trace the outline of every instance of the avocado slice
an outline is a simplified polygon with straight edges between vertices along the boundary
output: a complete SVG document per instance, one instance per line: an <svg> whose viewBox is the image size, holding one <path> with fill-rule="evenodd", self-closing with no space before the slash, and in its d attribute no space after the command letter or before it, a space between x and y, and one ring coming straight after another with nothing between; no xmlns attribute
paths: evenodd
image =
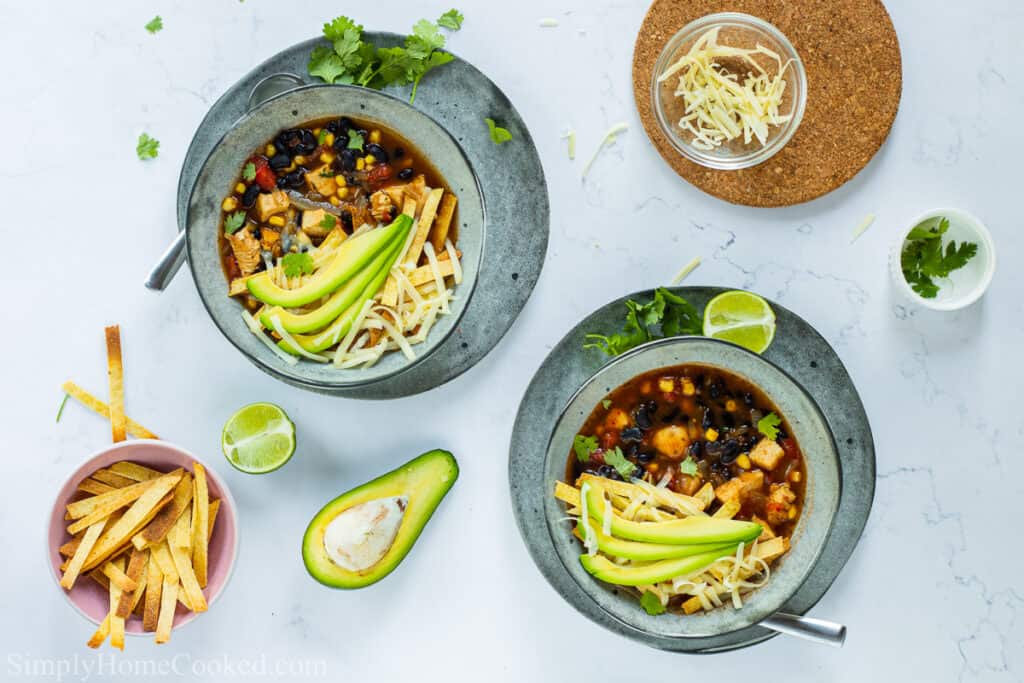
<svg viewBox="0 0 1024 683"><path fill-rule="evenodd" d="M596 578L611 584L631 586L650 585L678 577L690 575L702 570L716 561L735 553L737 546L733 546L689 557L665 560L637 566L621 566L600 555L582 554L580 561L585 570Z"/></svg>
<svg viewBox="0 0 1024 683"><path fill-rule="evenodd" d="M441 501L457 479L459 472L458 464L450 452L434 450L423 454L396 469L341 495L328 503L312 518L303 538L302 553L306 569L315 580L329 587L345 589L361 588L377 582L394 570L410 550L424 527Z"/></svg>
<svg viewBox="0 0 1024 683"><path fill-rule="evenodd" d="M716 552L722 550L729 552L735 552L736 544L701 544L685 545L646 543L619 539L606 535L592 524L590 529L599 550L613 556L638 561L654 561L690 557L710 552ZM582 539L584 531L578 524L577 531Z"/></svg>
<svg viewBox="0 0 1024 683"><path fill-rule="evenodd" d="M272 328L271 318L277 316L283 328L290 333L308 333L324 328L350 307L381 271L390 272L404 245L405 239L403 236L373 259L371 263L333 293L321 306L310 312L300 314L290 312L280 307L265 309L259 318L265 328Z"/></svg>
<svg viewBox="0 0 1024 683"><path fill-rule="evenodd" d="M711 544L733 544L752 541L760 535L762 530L761 525L751 522L704 516L694 516L661 522L636 522L624 519L612 512L610 527L613 536L626 540L678 545ZM591 481L584 485L588 488L586 493L588 513L598 525L603 527L605 512L605 489L599 482Z"/></svg>
<svg viewBox="0 0 1024 683"><path fill-rule="evenodd" d="M285 289L274 283L268 272L264 271L250 278L247 283L250 293L263 303L288 308L303 306L330 294L360 271L397 238L405 236L412 224L412 218L402 213L387 227L369 231L357 237L342 242L332 260L311 277L310 281L295 289Z"/></svg>

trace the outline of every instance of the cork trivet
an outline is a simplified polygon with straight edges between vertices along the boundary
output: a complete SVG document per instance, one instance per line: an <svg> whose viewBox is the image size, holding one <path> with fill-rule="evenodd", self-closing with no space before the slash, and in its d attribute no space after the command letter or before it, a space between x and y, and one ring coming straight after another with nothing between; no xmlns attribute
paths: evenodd
<svg viewBox="0 0 1024 683"><path fill-rule="evenodd" d="M643 22L634 48L633 69L634 96L644 128L661 155L680 176L707 193L733 203L762 207L787 206L812 200L841 186L866 166L888 136L898 108L902 89L901 56L897 37L889 15L880 0L654 0ZM663 47L685 24L708 14L728 11L742 12L764 19L782 31L790 39L804 63L808 84L806 112L796 134L782 150L762 164L742 171L709 170L682 157L659 128L653 110L651 83L654 65Z"/></svg>

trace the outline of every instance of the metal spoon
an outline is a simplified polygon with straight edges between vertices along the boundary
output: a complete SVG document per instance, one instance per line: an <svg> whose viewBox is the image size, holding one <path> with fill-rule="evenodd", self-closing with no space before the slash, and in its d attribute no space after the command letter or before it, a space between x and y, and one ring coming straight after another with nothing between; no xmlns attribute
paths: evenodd
<svg viewBox="0 0 1024 683"><path fill-rule="evenodd" d="M820 619L778 612L762 620L759 625L777 632L835 647L843 647L847 630L845 625Z"/></svg>

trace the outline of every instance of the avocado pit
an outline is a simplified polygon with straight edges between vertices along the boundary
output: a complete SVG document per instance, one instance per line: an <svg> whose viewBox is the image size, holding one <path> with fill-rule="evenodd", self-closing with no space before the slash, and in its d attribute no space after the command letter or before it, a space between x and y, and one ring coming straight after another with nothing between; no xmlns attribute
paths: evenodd
<svg viewBox="0 0 1024 683"><path fill-rule="evenodd" d="M324 535L324 548L331 561L344 569L355 572L366 571L382 559L394 543L408 503L407 496L393 496L364 502L342 511L327 525Z"/></svg>

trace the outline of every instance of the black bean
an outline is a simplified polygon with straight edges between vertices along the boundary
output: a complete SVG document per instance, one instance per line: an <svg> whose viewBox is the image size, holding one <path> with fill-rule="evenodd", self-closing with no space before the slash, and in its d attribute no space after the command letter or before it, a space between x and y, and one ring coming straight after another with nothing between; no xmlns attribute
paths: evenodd
<svg viewBox="0 0 1024 683"><path fill-rule="evenodd" d="M347 148L350 141L349 136L342 133L336 135L332 146L336 153L341 154Z"/></svg>
<svg viewBox="0 0 1024 683"><path fill-rule="evenodd" d="M276 184L278 188L286 188L289 186L288 183L287 176L281 176L276 179Z"/></svg>
<svg viewBox="0 0 1024 683"><path fill-rule="evenodd" d="M247 209L253 207L257 198L260 193L260 187L255 183L248 186L242 196L242 206Z"/></svg>
<svg viewBox="0 0 1024 683"><path fill-rule="evenodd" d="M341 221L344 227L347 231L351 232L353 228L353 218L351 212L348 210L343 210L341 213Z"/></svg>
<svg viewBox="0 0 1024 683"><path fill-rule="evenodd" d="M381 145L374 143L369 143L364 146L366 153L374 156L377 161L384 163L389 162L390 158L387 152Z"/></svg>
<svg viewBox="0 0 1024 683"><path fill-rule="evenodd" d="M262 234L261 230L259 226L257 226L253 228L252 233L255 238L255 239L260 240L262 239Z"/></svg>
<svg viewBox="0 0 1024 683"><path fill-rule="evenodd" d="M651 408L652 404L648 403L644 403L638 408L635 415L635 422L640 429L647 430L652 426L652 415L653 411Z"/></svg>
<svg viewBox="0 0 1024 683"><path fill-rule="evenodd" d="M617 480L622 480L622 477L616 469L609 465L605 464L598 468L598 475L602 477Z"/></svg>
<svg viewBox="0 0 1024 683"><path fill-rule="evenodd" d="M341 163L342 169L346 171L351 171L355 170L357 158L354 150L348 149L344 149L340 154L338 158Z"/></svg>
<svg viewBox="0 0 1024 683"><path fill-rule="evenodd" d="M354 127L354 122L348 117L343 116L338 121L341 127L347 131Z"/></svg>
<svg viewBox="0 0 1024 683"><path fill-rule="evenodd" d="M744 404L751 408L754 404L754 398L752 392L744 392L742 398Z"/></svg>
<svg viewBox="0 0 1024 683"><path fill-rule="evenodd" d="M281 132L275 139L274 144L277 150L292 156L297 153L295 149L301 142L302 137L299 129L289 129Z"/></svg>
<svg viewBox="0 0 1024 683"><path fill-rule="evenodd" d="M300 141L295 147L296 152L303 155L312 153L317 148L318 144L317 139L309 129L302 129L300 132Z"/></svg>
<svg viewBox="0 0 1024 683"><path fill-rule="evenodd" d="M305 169L300 167L294 171L285 175L284 178L286 182L286 186L295 189L302 187L305 181L305 177L306 173Z"/></svg>
<svg viewBox="0 0 1024 683"><path fill-rule="evenodd" d="M287 167L291 164L291 158L286 154L281 151L269 160L269 166L276 171L281 170Z"/></svg>
<svg viewBox="0 0 1024 683"><path fill-rule="evenodd" d="M643 434L639 428L635 427L629 427L621 431L620 437L623 442L637 442L642 440Z"/></svg>
<svg viewBox="0 0 1024 683"><path fill-rule="evenodd" d="M694 458L695 460L699 460L703 455L703 442L699 441L693 441L689 446L687 450L687 455Z"/></svg>
<svg viewBox="0 0 1024 683"><path fill-rule="evenodd" d="M712 399L719 399L722 395L723 387L721 383L717 381L713 381L709 388L709 394Z"/></svg>
<svg viewBox="0 0 1024 683"><path fill-rule="evenodd" d="M397 174L397 178L401 180L408 180L412 178L414 173L413 168L409 167L399 171Z"/></svg>
<svg viewBox="0 0 1024 683"><path fill-rule="evenodd" d="M393 151L392 155L395 160L400 159L405 156L405 151L403 147L396 147Z"/></svg>
<svg viewBox="0 0 1024 683"><path fill-rule="evenodd" d="M655 457L654 453L646 452L640 452L635 455L637 462L644 464L651 462Z"/></svg>
<svg viewBox="0 0 1024 683"><path fill-rule="evenodd" d="M641 466L637 466L633 473L633 478L642 479L646 472L646 469Z"/></svg>

